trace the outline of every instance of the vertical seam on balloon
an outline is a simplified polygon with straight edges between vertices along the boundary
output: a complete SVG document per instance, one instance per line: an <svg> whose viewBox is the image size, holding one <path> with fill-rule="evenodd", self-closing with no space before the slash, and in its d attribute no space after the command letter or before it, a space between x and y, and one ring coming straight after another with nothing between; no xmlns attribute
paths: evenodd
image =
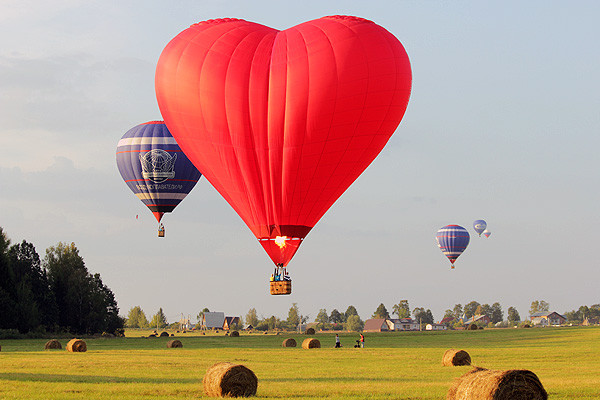
<svg viewBox="0 0 600 400"><path fill-rule="evenodd" d="M227 126L227 130L230 140L230 145L235 156L236 167L237 166L236 174L243 179L237 181L240 182L241 180L245 195L245 203L246 203L254 221L258 220L256 208L250 200L249 202L251 190L249 190L248 183L246 179L246 175L241 167L239 153L234 145L233 134L232 129L231 131L227 110L226 85L223 88L225 92L223 95L224 99L224 103L223 105L225 113L225 119ZM244 42L248 37L247 33L236 45L232 52L232 57L229 58L225 74L225 79L227 79L233 56L239 48L240 44ZM240 29L240 27L238 27L226 33L230 33ZM255 163L256 159L254 159Z"/></svg>
<svg viewBox="0 0 600 400"><path fill-rule="evenodd" d="M317 29L318 29L322 32L330 46L332 56L336 62L336 76L338 76L337 61L334 49L330 39L326 32L318 25L312 25ZM309 185L307 187L307 193L309 193L312 185L320 163L323 158L323 150L325 146L324 145L317 163L317 167L311 176ZM312 213L314 208L315 208L316 202L313 201L312 205L310 205L305 220L310 221L311 219L316 220L314 223L310 222L306 222L314 227L319 218L311 218ZM331 124L333 120L335 112L331 115L331 119L329 122L327 135L322 141L326 143L328 139L331 132ZM333 169L332 173L327 180L324 186L326 186L331 179L334 174L335 169ZM336 87L336 95L333 108L335 110L337 106L337 85ZM304 207L304 201L299 209L299 216L301 211L302 211Z"/></svg>
<svg viewBox="0 0 600 400"><path fill-rule="evenodd" d="M258 173L259 173L259 179L261 187L262 203L266 208L264 212L267 219L270 214L270 205L266 195L265 184L270 184L270 180L266 182L262 179L263 171L261 167L261 163L259 161L259 154L263 149L258 149L256 145L250 109L248 109L249 126L253 144L254 153L254 158ZM255 48L252 61L257 57L257 50L262 46L265 41L269 41L271 36L270 34L265 34ZM263 116L266 124L264 128L267 133L267 154L268 152L268 101L264 111L267 114ZM249 108L251 104L250 87L252 79L252 74L250 74L247 91ZM269 46L270 55L269 53L269 65L267 68L267 74L270 75L270 67L272 59L273 45ZM270 79L267 78L265 83L267 84L266 91L268 97ZM259 225L260 219L255 217L254 226ZM267 170L268 170L270 165L267 161ZM251 71L254 64L253 61L251 64ZM265 172L269 175L269 170ZM275 36L279 33L278 31Z"/></svg>
<svg viewBox="0 0 600 400"><path fill-rule="evenodd" d="M304 128L304 133L302 136L302 142L298 146L300 155L297 157L298 163L295 168L298 170L297 177L299 177L301 173L299 169L302 164L302 160L304 145L306 138L308 123L308 116L310 89L310 70L309 72L310 64L308 54L308 47L304 36L301 30L295 29L301 38L304 45L304 49L307 56L306 59L307 67L306 71L307 75L306 80L307 84L306 95L307 96L306 101L307 106L306 109ZM290 223L292 223L290 212L293 208L293 200L296 194L296 190L298 183L298 178L294 182L294 187L291 193L292 203L290 205L288 213L285 217L289 219ZM302 210L303 203L302 203L296 213L293 224L300 225L299 218L300 214L299 210ZM289 80L287 82L289 85Z"/></svg>

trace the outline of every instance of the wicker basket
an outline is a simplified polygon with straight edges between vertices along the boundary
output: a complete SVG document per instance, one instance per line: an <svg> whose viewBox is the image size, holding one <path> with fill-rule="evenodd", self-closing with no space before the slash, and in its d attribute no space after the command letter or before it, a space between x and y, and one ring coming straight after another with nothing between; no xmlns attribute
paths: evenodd
<svg viewBox="0 0 600 400"><path fill-rule="evenodd" d="M287 295L291 294L292 289L290 280L285 280L283 281L271 281L270 284L270 294L273 295Z"/></svg>

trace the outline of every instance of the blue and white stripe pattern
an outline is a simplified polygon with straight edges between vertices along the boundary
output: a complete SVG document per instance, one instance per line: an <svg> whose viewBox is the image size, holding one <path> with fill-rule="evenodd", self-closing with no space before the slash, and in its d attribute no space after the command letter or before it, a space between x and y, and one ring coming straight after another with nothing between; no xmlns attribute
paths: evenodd
<svg viewBox="0 0 600 400"><path fill-rule="evenodd" d="M117 166L121 175L130 189L155 215L159 221L163 213L170 212L182 201L193 188L201 177L200 173L183 152L167 128L163 121L154 121L139 125L131 129L119 140L116 155Z"/></svg>
<svg viewBox="0 0 600 400"><path fill-rule="evenodd" d="M455 260L461 255L468 245L470 240L470 236L467 230L461 226L457 225L447 225L440 229L437 233L436 237L438 245L441 250L451 262L453 269Z"/></svg>

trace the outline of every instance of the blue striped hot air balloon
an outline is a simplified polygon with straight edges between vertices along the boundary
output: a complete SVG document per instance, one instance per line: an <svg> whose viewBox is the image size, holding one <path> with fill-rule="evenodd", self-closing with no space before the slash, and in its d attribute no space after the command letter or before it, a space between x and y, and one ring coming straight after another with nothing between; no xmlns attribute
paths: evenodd
<svg viewBox="0 0 600 400"><path fill-rule="evenodd" d="M487 224L486 221L482 220L477 220L473 222L473 226L474 230L478 233L479 236L481 236L481 233L487 228Z"/></svg>
<svg viewBox="0 0 600 400"><path fill-rule="evenodd" d="M164 229L160 223L164 213L170 213L182 201L193 188L202 175L182 151L163 121L153 121L138 125L126 132L118 143L116 154L117 166L122 177L127 185L132 191L152 212L159 223L159 236L164 236Z"/></svg>
<svg viewBox="0 0 600 400"><path fill-rule="evenodd" d="M454 261L461 255L468 245L470 240L470 236L467 230L461 226L457 225L447 225L440 229L437 233L436 237L438 246L441 250L451 262L451 268L454 269Z"/></svg>

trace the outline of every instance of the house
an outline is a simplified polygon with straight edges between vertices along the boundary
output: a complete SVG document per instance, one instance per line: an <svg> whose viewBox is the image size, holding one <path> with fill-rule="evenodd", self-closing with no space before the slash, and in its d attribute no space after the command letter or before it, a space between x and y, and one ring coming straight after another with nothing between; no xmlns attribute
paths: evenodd
<svg viewBox="0 0 600 400"><path fill-rule="evenodd" d="M232 327L232 325L239 325L240 320L239 317L225 317L222 328L224 330L234 329Z"/></svg>
<svg viewBox="0 0 600 400"><path fill-rule="evenodd" d="M224 312L205 312L202 317L201 326L202 329L222 329L224 323L225 317Z"/></svg>
<svg viewBox="0 0 600 400"><path fill-rule="evenodd" d="M398 331L416 331L420 330L420 326L419 322L414 320L410 318L403 318L401 319L388 319L387 321L389 330Z"/></svg>
<svg viewBox="0 0 600 400"><path fill-rule="evenodd" d="M425 328L425 329L429 331L434 330L446 330L447 328L448 327L444 324L439 324L435 323L433 324L427 324Z"/></svg>
<svg viewBox="0 0 600 400"><path fill-rule="evenodd" d="M600 323L599 318L592 318L587 317L583 320L582 325L586 326L593 325L597 325Z"/></svg>
<svg viewBox="0 0 600 400"><path fill-rule="evenodd" d="M439 323L439 324L450 325L454 324L456 322L456 318L454 317L444 317Z"/></svg>
<svg viewBox="0 0 600 400"><path fill-rule="evenodd" d="M184 318L183 315L179 322L179 330L183 330L181 331L187 330L191 330L193 329L193 325L191 322L190 318Z"/></svg>
<svg viewBox="0 0 600 400"><path fill-rule="evenodd" d="M370 319L366 320L364 325L363 332L378 332L389 331L389 327L386 321L387 320L382 318L378 318L376 319Z"/></svg>
<svg viewBox="0 0 600 400"><path fill-rule="evenodd" d="M530 319L533 325L548 326L559 326L566 322L566 318L563 316L555 312L551 312L545 311L547 312L541 312L535 313L530 315Z"/></svg>
<svg viewBox="0 0 600 400"><path fill-rule="evenodd" d="M491 319L486 315L474 315L474 316L468 319L463 322L465 325L473 324L474 323L482 325L486 325L490 323Z"/></svg>

